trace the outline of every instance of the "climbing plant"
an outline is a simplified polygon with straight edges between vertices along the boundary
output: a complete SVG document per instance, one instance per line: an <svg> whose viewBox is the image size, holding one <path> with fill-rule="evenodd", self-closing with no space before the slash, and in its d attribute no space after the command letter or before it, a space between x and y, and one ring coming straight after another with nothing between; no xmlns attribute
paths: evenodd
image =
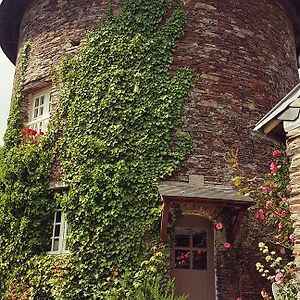
<svg viewBox="0 0 300 300"><path fill-rule="evenodd" d="M182 110L194 83L194 77L190 69L180 68L170 75L172 55L185 24L184 10L180 3L161 0L124 0L120 17L110 13L99 29L89 33L78 55L71 59L63 60L59 73L60 95L55 114L46 135L36 138L34 133L21 129L19 112L29 51L25 51L19 94L12 109L1 168L0 243L0 289L7 299L26 298L29 293L34 299L133 299L144 290L151 296L149 289L161 290L157 285L157 277L164 287L167 265L165 251L159 247L158 233L161 210L157 188L159 181L171 175L186 158L191 148L190 136L179 130ZM49 249L51 217L58 204L62 209L70 227L68 241L70 254L62 256L51 256L46 253ZM49 189L49 178L54 157L63 169L63 180L68 187L67 193L53 197ZM175 298L172 294L163 296L169 300Z"/></svg>
<svg viewBox="0 0 300 300"><path fill-rule="evenodd" d="M270 172L262 177L248 178L245 176L237 176L233 178L233 182L240 192L255 199L255 204L250 207L250 209L256 222L263 223L265 228L265 232L263 238L257 245L261 253L256 266L259 273L271 282L277 291L276 299L281 300L293 300L297 299L297 294L295 268L294 257L292 252L295 241L295 236L293 232L293 223L291 219L291 214L289 206L288 199L290 193L289 186L289 174L288 170L289 164L284 148L279 145L272 151L272 161L270 165ZM262 291L262 295L263 299L270 299L266 291Z"/></svg>

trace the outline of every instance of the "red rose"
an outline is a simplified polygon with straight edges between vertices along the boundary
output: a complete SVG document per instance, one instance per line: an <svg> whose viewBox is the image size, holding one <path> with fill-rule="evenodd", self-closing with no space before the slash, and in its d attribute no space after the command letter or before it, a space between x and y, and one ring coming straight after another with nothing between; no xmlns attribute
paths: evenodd
<svg viewBox="0 0 300 300"><path fill-rule="evenodd" d="M223 228L223 224L221 223L217 223L215 226L216 229L218 230L222 230Z"/></svg>
<svg viewBox="0 0 300 300"><path fill-rule="evenodd" d="M277 149L273 151L272 154L274 156L281 156L282 154L283 153L279 150Z"/></svg>
<svg viewBox="0 0 300 300"><path fill-rule="evenodd" d="M231 246L231 244L227 242L225 242L223 246L224 246L225 249L229 249Z"/></svg>
<svg viewBox="0 0 300 300"><path fill-rule="evenodd" d="M277 169L277 163L276 162L272 162L270 165L270 170L272 174L277 174L278 170Z"/></svg>

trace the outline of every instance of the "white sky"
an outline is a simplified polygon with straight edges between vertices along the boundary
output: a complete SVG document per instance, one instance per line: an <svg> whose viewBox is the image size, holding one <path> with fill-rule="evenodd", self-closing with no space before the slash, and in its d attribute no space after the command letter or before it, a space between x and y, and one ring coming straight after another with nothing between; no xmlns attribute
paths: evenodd
<svg viewBox="0 0 300 300"><path fill-rule="evenodd" d="M15 70L14 66L8 59L3 52L1 48L0 50L0 145L3 145L3 136L6 129L8 113L9 113L9 108L11 97L13 82L14 70ZM0 3L2 2L1 0Z"/></svg>

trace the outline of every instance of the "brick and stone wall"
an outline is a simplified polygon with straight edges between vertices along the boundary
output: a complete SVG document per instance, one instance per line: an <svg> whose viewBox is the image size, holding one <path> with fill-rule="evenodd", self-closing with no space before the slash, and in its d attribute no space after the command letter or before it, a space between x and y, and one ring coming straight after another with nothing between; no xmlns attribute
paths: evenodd
<svg viewBox="0 0 300 300"><path fill-rule="evenodd" d="M290 19L284 9L274 0L228 0L224 1L214 0L186 0L185 4L187 15L187 25L184 35L179 44L174 56L174 68L180 66L186 66L194 69L198 77L197 83L184 113L183 129L191 133L195 146L186 166L177 174L176 178L185 180L187 174L195 174L204 175L205 181L229 183L231 176L226 154L229 150L240 149L239 154L240 163L245 171L249 174L254 174L258 171L266 170L270 148L266 147L266 142L256 137L252 137L250 132L256 122L292 88L298 80L296 56L292 25Z"/></svg>

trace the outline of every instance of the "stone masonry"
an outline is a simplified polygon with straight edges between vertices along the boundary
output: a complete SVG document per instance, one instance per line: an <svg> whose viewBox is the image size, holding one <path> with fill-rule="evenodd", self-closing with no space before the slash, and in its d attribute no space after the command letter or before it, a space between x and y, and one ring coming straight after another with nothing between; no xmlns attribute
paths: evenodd
<svg viewBox="0 0 300 300"><path fill-rule="evenodd" d="M181 128L191 134L194 144L194 149L185 166L174 175L171 180L188 181L188 175L203 175L205 182L229 186L231 179L227 153L238 149L240 164L248 175L265 172L271 145L256 137L251 136L250 131L258 120L294 86L298 78L295 40L292 21L290 16L278 0L184 0L187 17L187 26L175 52L171 72L178 67L188 67L193 69L197 77L197 83L185 108ZM19 33L19 51L27 40L31 39L31 50L25 89L26 96L22 108L25 123L27 120L29 105L28 95L52 84L56 102L59 88L51 81L51 70L58 68L63 56L74 55L78 50L87 30L98 27L104 19L110 2L115 14L120 14L120 0L72 0L31 0L24 11ZM219 300L231 300L243 293L238 284L237 270L233 258L223 254L217 258L219 279ZM246 288L249 300L259 299L259 286L248 275ZM300 219L300 200L296 195L291 200L294 217ZM291 170L298 170L300 160L295 158L292 163ZM299 233L295 251L300 252L300 236ZM291 182L295 186L299 178L296 172ZM53 180L57 179L59 168L54 168ZM292 156L294 147L299 149L300 145L296 144L289 149ZM242 274L238 280L243 281ZM300 226L296 221L296 229Z"/></svg>

